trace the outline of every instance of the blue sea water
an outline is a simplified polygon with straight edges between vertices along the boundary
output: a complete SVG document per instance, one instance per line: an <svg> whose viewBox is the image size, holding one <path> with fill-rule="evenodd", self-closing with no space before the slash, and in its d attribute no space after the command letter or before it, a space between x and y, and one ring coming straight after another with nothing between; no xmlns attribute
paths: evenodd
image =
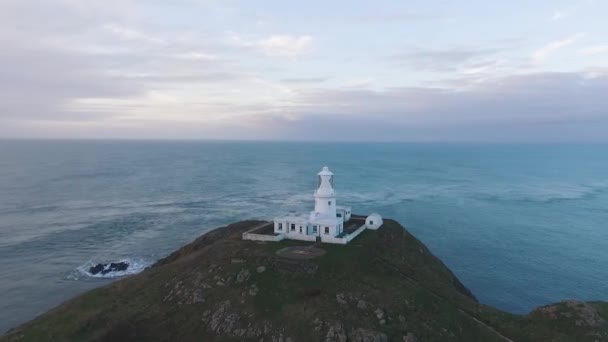
<svg viewBox="0 0 608 342"><path fill-rule="evenodd" d="M113 279L87 277L82 271L95 262L127 260L142 268L212 228L243 219L269 219L288 210L310 210L318 169L327 164L335 173L339 203L352 205L355 213L379 212L386 217L397 219L443 260L482 302L515 313L525 313L536 306L564 299L608 300L608 145L542 145L414 144L211 142L58 141L0 141L0 332L13 327L86 290L106 284Z"/></svg>

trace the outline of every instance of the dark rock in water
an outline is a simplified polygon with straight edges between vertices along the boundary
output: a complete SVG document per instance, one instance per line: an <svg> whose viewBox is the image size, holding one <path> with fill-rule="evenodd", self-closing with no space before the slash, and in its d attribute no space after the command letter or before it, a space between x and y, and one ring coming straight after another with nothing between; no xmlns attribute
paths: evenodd
<svg viewBox="0 0 608 342"><path fill-rule="evenodd" d="M116 272L128 270L129 264L125 262L117 262L119 263L101 264L97 264L96 266L90 267L89 272L90 274L95 275L100 273L103 275L113 272Z"/></svg>
<svg viewBox="0 0 608 342"><path fill-rule="evenodd" d="M106 270L102 271L102 274L105 274L111 272L126 271L129 266L129 264L124 262L121 262L117 263L111 263L109 268Z"/></svg>
<svg viewBox="0 0 608 342"><path fill-rule="evenodd" d="M95 275L103 271L104 269L105 268L103 264L97 264L96 266L92 267L90 267L89 272L90 274Z"/></svg>

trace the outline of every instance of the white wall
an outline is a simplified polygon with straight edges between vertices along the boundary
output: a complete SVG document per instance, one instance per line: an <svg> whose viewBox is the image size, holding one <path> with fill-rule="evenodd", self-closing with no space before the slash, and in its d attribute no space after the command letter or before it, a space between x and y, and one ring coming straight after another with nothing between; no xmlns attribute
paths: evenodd
<svg viewBox="0 0 608 342"><path fill-rule="evenodd" d="M326 243L343 244L347 244L348 242L349 241L345 238L339 238L331 237L326 235L322 236L324 235L321 236L321 241Z"/></svg>
<svg viewBox="0 0 608 342"><path fill-rule="evenodd" d="M335 196L326 196L328 197L316 195L315 198L315 212L319 213L327 217L336 217L336 200Z"/></svg>
<svg viewBox="0 0 608 342"><path fill-rule="evenodd" d="M309 235L309 230L311 230L310 225L306 224L302 224L296 223L295 226L295 230L293 231L289 230L285 233L287 238L292 239L307 241L316 241L316 235ZM302 232L300 234L300 228L302 228Z"/></svg>
<svg viewBox="0 0 608 342"><path fill-rule="evenodd" d="M296 234L289 234L291 235L286 235L286 238L295 240L308 241L316 241L316 236L314 235Z"/></svg>
<svg viewBox="0 0 608 342"><path fill-rule="evenodd" d="M266 235L251 233L244 233L242 234L242 238L243 240L264 241L272 241L274 242L283 240L286 236L284 234L274 235Z"/></svg>
<svg viewBox="0 0 608 342"><path fill-rule="evenodd" d="M284 233L286 228L286 222L282 221L275 221L274 224L274 232L277 233ZM279 225L279 223L282 224L282 230L280 230L278 229Z"/></svg>
<svg viewBox="0 0 608 342"><path fill-rule="evenodd" d="M350 234L345 237L347 240L349 242L353 240L355 238L367 228L367 226L365 225L363 225L356 230Z"/></svg>
<svg viewBox="0 0 608 342"><path fill-rule="evenodd" d="M338 233L338 227L335 225L318 225L319 227L320 234L319 234L321 237L326 236L335 237ZM329 227L329 233L327 234L325 234L325 228L328 227Z"/></svg>

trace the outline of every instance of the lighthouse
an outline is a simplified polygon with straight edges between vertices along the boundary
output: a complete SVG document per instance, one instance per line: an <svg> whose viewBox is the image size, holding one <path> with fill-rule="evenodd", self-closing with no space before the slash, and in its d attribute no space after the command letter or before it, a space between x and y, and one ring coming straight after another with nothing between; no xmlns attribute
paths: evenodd
<svg viewBox="0 0 608 342"><path fill-rule="evenodd" d="M315 213L318 218L336 218L336 196L335 191L333 188L333 174L326 165L318 174L319 184L318 189L314 192L315 202Z"/></svg>
<svg viewBox="0 0 608 342"><path fill-rule="evenodd" d="M303 212L291 212L275 218L272 223L263 225L243 233L243 239L259 241L280 241L284 239L289 239L307 241L319 241L327 243L344 244L348 243L366 229L376 230L382 226L383 222L379 214L372 214L365 219L361 217L353 217L349 206L338 206L336 202L336 193L334 189L334 175L326 165L317 173L318 181L318 186L314 193L315 204L314 209L307 214ZM272 233L260 233L272 227Z"/></svg>

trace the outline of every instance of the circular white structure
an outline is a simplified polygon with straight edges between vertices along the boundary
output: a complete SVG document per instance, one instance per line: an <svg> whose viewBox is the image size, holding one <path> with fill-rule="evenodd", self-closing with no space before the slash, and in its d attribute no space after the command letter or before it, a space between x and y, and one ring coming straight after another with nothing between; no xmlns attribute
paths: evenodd
<svg viewBox="0 0 608 342"><path fill-rule="evenodd" d="M371 213L366 219L365 224L367 228L368 229L377 230L383 223L382 217L379 214L375 213Z"/></svg>

